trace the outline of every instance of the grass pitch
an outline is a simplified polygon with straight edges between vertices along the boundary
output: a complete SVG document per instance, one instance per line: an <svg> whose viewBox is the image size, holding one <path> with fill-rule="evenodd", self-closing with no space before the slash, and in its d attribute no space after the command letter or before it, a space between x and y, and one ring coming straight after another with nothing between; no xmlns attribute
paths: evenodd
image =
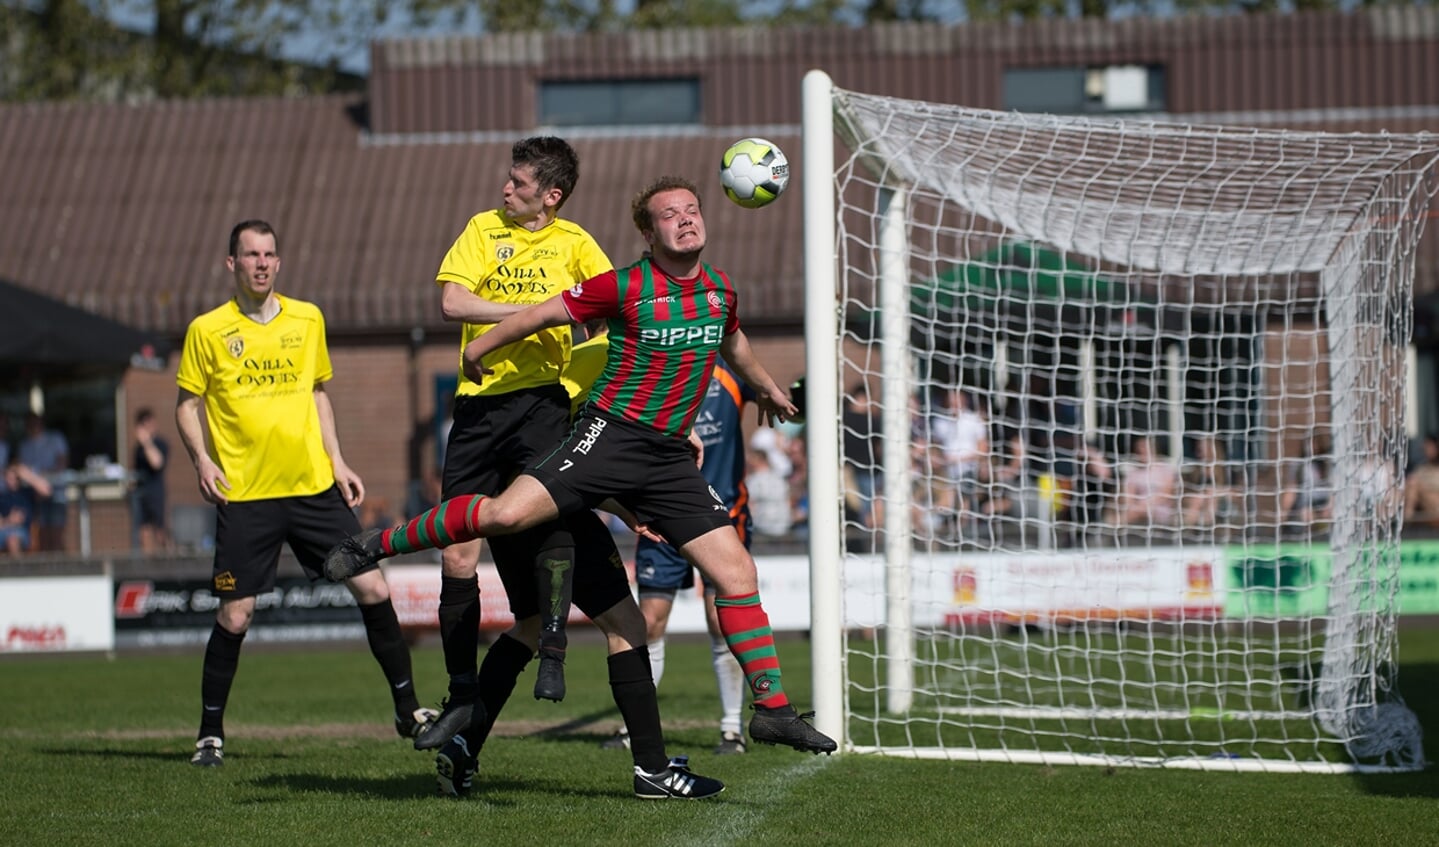
<svg viewBox="0 0 1439 847"><path fill-rule="evenodd" d="M649 802L633 798L629 754L598 749L618 723L605 680L601 645L578 637L568 665L569 697L563 704L533 701L527 674L483 754L474 796L460 802L435 796L432 758L392 734L382 676L363 646L246 649L230 701L225 768L205 772L188 765L198 714L200 650L181 655L15 656L0 660L0 845L289 845L431 844L936 845L1289 844L1382 845L1433 843L1439 785L1437 771L1388 776L1270 775L934 762L859 756L817 757L771 747L753 747L745 757L714 757L718 710L706 641L672 641L660 693L670 754L688 753L695 771L725 779L729 789L716 800ZM1428 760L1439 759L1439 629L1414 629L1401 634L1399 686L1426 726ZM808 642L791 638L780 641L786 687L802 708L808 708ZM427 644L414 652L421 698L437 701L444 692L439 646Z"/></svg>

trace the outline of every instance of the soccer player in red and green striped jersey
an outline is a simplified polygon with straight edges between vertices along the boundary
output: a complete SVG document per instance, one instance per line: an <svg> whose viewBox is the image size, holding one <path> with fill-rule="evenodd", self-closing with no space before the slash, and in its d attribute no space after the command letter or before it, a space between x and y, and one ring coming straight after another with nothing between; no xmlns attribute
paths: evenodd
<svg viewBox="0 0 1439 847"><path fill-rule="evenodd" d="M759 596L756 566L730 521L727 508L703 478L686 440L718 355L755 391L761 422L782 421L798 410L759 362L739 324L737 294L727 275L700 260L708 238L697 189L686 179L663 176L635 197L632 218L650 249L636 264L591 278L564 293L510 316L464 348L464 371L478 383L492 372L484 359L500 347L545 328L598 319L607 320L610 340L606 364L568 436L552 453L531 466L497 497L455 497L394 529L370 532L336 547L325 565L332 579L379 558L520 531L612 499L628 508L643 527L663 537L715 584L720 630L744 671L755 705L749 733L755 741L828 754L837 746L794 709L784 692L774 638Z"/></svg>

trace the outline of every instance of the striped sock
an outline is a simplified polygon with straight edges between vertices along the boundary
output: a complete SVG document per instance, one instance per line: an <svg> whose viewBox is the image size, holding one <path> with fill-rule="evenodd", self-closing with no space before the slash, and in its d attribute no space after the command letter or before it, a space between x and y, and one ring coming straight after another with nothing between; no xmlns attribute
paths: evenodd
<svg viewBox="0 0 1439 847"><path fill-rule="evenodd" d="M478 530L478 515L480 506L487 497L480 495L464 495L446 500L403 524L383 532L380 538L381 549L389 556L448 546L482 537Z"/></svg>
<svg viewBox="0 0 1439 847"><path fill-rule="evenodd" d="M789 703L782 686L780 665L768 617L762 606L759 594L755 592L747 595L717 596L715 602L720 629L729 648L741 665L755 704L771 708L783 707Z"/></svg>

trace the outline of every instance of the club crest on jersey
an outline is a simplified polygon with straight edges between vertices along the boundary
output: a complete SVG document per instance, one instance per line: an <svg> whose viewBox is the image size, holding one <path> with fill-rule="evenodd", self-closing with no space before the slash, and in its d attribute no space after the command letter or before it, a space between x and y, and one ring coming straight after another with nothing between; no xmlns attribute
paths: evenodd
<svg viewBox="0 0 1439 847"><path fill-rule="evenodd" d="M707 300L710 306L717 309L721 307L721 299L719 295L716 291L711 290L707 292Z"/></svg>
<svg viewBox="0 0 1439 847"><path fill-rule="evenodd" d="M570 295L574 297L578 297L582 296L583 292L582 284L575 284L569 291Z"/></svg>
<svg viewBox="0 0 1439 847"><path fill-rule="evenodd" d="M509 259L514 255L515 251L513 244L501 244L496 247L496 258L500 261L505 261Z"/></svg>
<svg viewBox="0 0 1439 847"><path fill-rule="evenodd" d="M227 341L227 349L231 356L238 359L243 355L245 348L245 343L243 338L237 335Z"/></svg>

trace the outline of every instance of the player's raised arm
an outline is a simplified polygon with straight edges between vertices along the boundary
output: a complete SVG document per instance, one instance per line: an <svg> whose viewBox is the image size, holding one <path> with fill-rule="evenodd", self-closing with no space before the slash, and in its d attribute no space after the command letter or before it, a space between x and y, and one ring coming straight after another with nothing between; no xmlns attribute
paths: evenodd
<svg viewBox="0 0 1439 847"><path fill-rule="evenodd" d="M758 361L743 331L738 329L725 338L720 347L720 353L735 371L756 393L756 404L759 409L761 426L772 422L782 422L797 414L797 409L786 394Z"/></svg>
<svg viewBox="0 0 1439 847"><path fill-rule="evenodd" d="M572 319L559 294L547 300L526 308L503 320L493 328L466 345L463 354L465 375L472 380L480 383L484 375L492 372L484 367L483 358L494 350L527 337L541 330L569 323Z"/></svg>
<svg viewBox="0 0 1439 847"><path fill-rule="evenodd" d="M446 281L442 288L441 297L442 315L446 321L476 324L495 324L527 307L522 305L499 303L484 298L457 282Z"/></svg>

